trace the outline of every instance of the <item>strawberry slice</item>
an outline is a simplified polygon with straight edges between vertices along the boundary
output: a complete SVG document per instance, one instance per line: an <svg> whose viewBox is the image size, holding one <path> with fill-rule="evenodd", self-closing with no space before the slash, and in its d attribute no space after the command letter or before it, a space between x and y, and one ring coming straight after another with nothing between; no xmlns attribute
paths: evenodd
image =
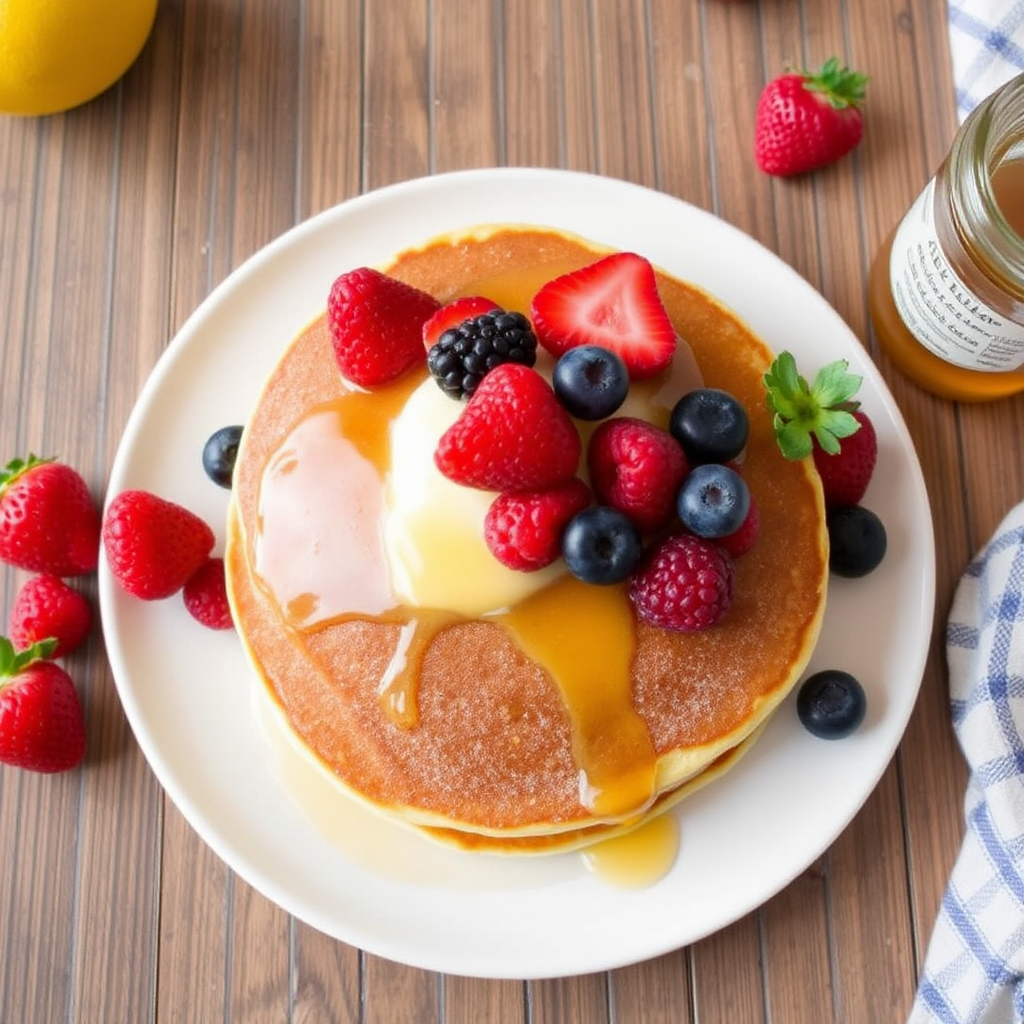
<svg viewBox="0 0 1024 1024"><path fill-rule="evenodd" d="M557 357L569 349L583 345L599 345L614 352L622 358L633 380L649 378L664 370L672 360L677 344L676 333L658 294L654 271L649 261L634 253L620 251L547 283L535 295L532 306L532 321L540 344Z"/></svg>
<svg viewBox="0 0 1024 1024"><path fill-rule="evenodd" d="M423 327L423 338L424 346L428 351L446 330L456 328L469 319L501 308L497 303L483 296L467 296L454 300L441 308L428 319Z"/></svg>

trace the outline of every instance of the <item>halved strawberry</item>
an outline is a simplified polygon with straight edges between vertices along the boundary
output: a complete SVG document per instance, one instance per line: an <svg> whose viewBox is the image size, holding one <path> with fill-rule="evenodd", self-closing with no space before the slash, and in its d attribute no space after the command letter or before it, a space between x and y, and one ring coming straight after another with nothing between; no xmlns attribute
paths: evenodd
<svg viewBox="0 0 1024 1024"><path fill-rule="evenodd" d="M604 257L589 265L554 279L542 286L533 299L532 320L539 342L557 357L569 349L582 345L599 345L622 357L633 380L652 377L666 368L672 360L677 344L676 333L658 293L653 266L644 258L631 252L621 252Z"/></svg>
<svg viewBox="0 0 1024 1024"><path fill-rule="evenodd" d="M467 296L454 300L441 308L428 319L423 327L423 337L424 347L428 350L435 344L444 331L453 328L476 316L501 308L497 303L483 296Z"/></svg>

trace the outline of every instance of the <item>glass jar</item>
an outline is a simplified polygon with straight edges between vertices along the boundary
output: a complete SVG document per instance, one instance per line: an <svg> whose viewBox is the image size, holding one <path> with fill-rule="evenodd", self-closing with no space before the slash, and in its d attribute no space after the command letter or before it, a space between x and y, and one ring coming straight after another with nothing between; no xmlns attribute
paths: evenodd
<svg viewBox="0 0 1024 1024"><path fill-rule="evenodd" d="M880 345L906 375L924 388L943 397L967 401L994 400L1024 390L1024 74L996 90L973 110L959 129L948 156L873 261L870 283L871 317Z"/></svg>

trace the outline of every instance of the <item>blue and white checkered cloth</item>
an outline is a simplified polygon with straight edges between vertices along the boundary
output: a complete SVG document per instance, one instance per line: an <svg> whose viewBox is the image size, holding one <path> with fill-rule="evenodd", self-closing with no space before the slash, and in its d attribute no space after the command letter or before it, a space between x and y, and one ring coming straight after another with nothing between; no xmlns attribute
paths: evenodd
<svg viewBox="0 0 1024 1024"><path fill-rule="evenodd" d="M977 104L999 86L1024 70L1024 2L1020 0L948 0L948 17L953 76L956 87L958 116L961 122Z"/></svg>
<svg viewBox="0 0 1024 1024"><path fill-rule="evenodd" d="M1006 517L986 546L969 565L954 596L946 636L953 726L971 771L965 801L966 834L935 923L909 1024L1013 1024L1024 1020L1024 502Z"/></svg>

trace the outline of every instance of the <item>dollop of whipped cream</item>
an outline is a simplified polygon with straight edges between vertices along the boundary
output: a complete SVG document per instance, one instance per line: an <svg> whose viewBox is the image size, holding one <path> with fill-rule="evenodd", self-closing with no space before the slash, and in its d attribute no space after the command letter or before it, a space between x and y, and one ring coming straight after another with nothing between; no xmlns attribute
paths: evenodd
<svg viewBox="0 0 1024 1024"><path fill-rule="evenodd" d="M430 377L416 388L391 426L391 468L385 488L384 545L393 591L403 604L453 612L473 618L507 609L547 585L565 570L560 560L543 570L522 573L502 565L489 550L484 535L484 519L497 493L456 484L439 472L433 456L442 435L456 420L466 405L445 395Z"/></svg>

